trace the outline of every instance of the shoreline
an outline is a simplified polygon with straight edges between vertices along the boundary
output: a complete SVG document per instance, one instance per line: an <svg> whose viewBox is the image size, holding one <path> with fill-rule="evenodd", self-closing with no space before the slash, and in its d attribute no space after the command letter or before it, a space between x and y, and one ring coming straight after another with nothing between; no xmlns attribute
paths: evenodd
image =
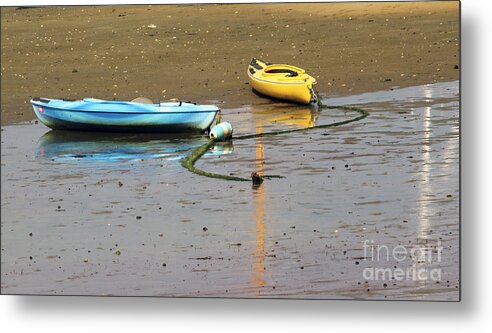
<svg viewBox="0 0 492 333"><path fill-rule="evenodd" d="M95 97L105 99L130 100L139 96L145 96L155 101L176 98L202 103L213 103L225 108L263 104L266 100L254 94L247 82L247 65L253 56L272 62L288 63L303 68L318 80L316 89L322 97L340 96L439 82L459 80L459 2L442 2L332 3L300 4L267 4L99 6L49 7L25 9L2 8L2 65L1 126L35 119L29 101L31 97L69 98Z"/></svg>

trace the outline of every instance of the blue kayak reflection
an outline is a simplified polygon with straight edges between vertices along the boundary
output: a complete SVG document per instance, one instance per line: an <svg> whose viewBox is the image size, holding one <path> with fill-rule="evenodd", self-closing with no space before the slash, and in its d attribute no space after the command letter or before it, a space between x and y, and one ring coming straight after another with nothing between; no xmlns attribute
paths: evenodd
<svg viewBox="0 0 492 333"><path fill-rule="evenodd" d="M181 159L190 151L206 142L208 138L202 135L191 134L175 134L109 133L62 131L53 130L45 134L38 140L36 148L36 159L47 160L58 162L81 162L85 161L94 162L116 162L163 158L169 160ZM231 154L233 150L232 142L218 143L207 152L208 155L220 155Z"/></svg>

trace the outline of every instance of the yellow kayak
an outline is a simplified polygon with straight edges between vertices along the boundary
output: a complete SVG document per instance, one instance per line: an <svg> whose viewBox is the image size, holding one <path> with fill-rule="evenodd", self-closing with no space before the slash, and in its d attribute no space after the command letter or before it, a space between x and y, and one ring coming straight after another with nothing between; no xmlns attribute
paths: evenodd
<svg viewBox="0 0 492 333"><path fill-rule="evenodd" d="M316 80L302 69L294 66L283 64L269 64L252 57L248 70L249 81L254 90L264 95L283 100L304 104L316 103L317 97L313 89L313 85L316 84Z"/></svg>

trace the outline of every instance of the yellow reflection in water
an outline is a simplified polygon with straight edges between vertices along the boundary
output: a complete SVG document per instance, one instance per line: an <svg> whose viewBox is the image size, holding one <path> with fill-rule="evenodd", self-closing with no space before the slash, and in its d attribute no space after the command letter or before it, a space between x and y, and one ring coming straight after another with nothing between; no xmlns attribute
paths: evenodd
<svg viewBox="0 0 492 333"><path fill-rule="evenodd" d="M256 295L260 295L262 287L265 285L264 275L265 243L265 208L266 204L265 197L265 184L261 184L260 186L254 186L254 195L256 230L256 246L254 255L253 274L253 284L256 291ZM259 174L263 174L263 159L264 155L263 150L262 137L256 139L256 170ZM257 129L257 133L262 133L262 128L261 123L258 123Z"/></svg>
<svg viewBox="0 0 492 333"><path fill-rule="evenodd" d="M253 108L253 115L258 125L275 124L293 126L301 128L307 128L312 127L315 125L317 110L317 105L304 106L275 104L267 107L257 108L258 109Z"/></svg>
<svg viewBox="0 0 492 333"><path fill-rule="evenodd" d="M317 109L315 106L307 107L276 105L271 105L257 110L253 109L253 116L255 121L257 133L262 133L264 126L275 124L293 126L304 128L312 127L315 125ZM265 284L265 267L264 263L265 259L265 237L266 227L265 223L266 209L266 188L267 184L264 183L259 186L254 186L253 190L255 210L256 234L256 246L254 254L253 273L253 287L257 296L261 295L261 291ZM264 149L261 136L256 139L256 172L261 175L263 174Z"/></svg>

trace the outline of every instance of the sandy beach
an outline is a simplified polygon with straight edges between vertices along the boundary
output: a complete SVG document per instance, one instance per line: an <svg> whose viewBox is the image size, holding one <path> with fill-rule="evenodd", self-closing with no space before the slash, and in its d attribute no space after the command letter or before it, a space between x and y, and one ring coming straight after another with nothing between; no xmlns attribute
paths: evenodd
<svg viewBox="0 0 492 333"><path fill-rule="evenodd" d="M249 60L255 56L271 62L284 62L304 68L318 80L317 90L324 97L337 96L438 82L458 80L459 74L459 3L454 1L437 2L306 4L102 6L51 7L19 9L15 7L2 8L1 18L2 50L1 120L3 125L32 120L34 116L29 101L31 97L94 98L127 100L144 95L156 101L173 98L202 102L213 102L227 108L258 103L261 99L252 93L247 81L246 70Z"/></svg>

